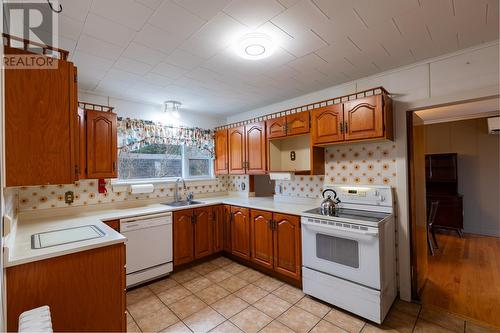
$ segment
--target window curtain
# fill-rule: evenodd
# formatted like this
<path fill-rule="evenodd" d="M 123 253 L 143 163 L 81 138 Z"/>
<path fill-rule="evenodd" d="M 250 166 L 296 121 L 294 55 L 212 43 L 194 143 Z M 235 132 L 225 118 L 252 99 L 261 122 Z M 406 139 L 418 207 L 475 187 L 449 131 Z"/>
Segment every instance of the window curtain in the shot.
<path fill-rule="evenodd" d="M 126 153 L 143 147 L 148 145 L 155 144 L 183 145 L 191 147 L 195 147 L 201 150 L 207 151 L 213 158 L 214 154 L 214 131 L 195 127 L 177 127 L 154 122 L 136 119 L 122 118 L 118 118 L 118 148 L 120 153 Z"/>

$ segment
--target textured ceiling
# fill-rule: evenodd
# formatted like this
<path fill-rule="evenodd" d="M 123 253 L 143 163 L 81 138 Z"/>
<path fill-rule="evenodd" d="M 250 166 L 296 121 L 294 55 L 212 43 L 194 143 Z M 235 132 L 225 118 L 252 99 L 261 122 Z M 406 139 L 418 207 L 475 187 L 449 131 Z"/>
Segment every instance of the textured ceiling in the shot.
<path fill-rule="evenodd" d="M 499 38 L 499 0 L 232 0 L 60 0 L 64 11 L 59 17 L 59 46 L 71 51 L 71 58 L 79 68 L 79 85 L 81 89 L 106 95 L 156 103 L 172 99 L 181 101 L 186 109 L 216 115 L 234 114 L 400 66 Z M 241 35 L 253 31 L 266 32 L 279 44 L 276 52 L 269 58 L 257 61 L 244 60 L 237 56 L 232 46 Z"/>

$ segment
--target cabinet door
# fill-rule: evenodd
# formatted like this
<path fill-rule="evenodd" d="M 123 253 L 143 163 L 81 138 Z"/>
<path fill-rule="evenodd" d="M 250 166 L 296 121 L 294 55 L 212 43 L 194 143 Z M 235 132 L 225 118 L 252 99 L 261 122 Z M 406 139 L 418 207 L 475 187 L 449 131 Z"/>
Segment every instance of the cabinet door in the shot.
<path fill-rule="evenodd" d="M 309 111 L 308 111 L 298 113 L 289 115 L 286 116 L 287 125 L 286 127 L 287 131 L 287 135 L 305 134 L 310 132 L 310 115 Z"/>
<path fill-rule="evenodd" d="M 266 120 L 267 136 L 268 139 L 284 137 L 286 136 L 286 118 L 285 116 L 277 118 L 271 119 Z"/>
<path fill-rule="evenodd" d="M 216 131 L 215 136 L 215 153 L 216 157 L 215 162 L 215 175 L 223 174 L 227 174 L 229 169 L 228 160 L 228 129 L 223 129 L 225 130 L 220 130 Z"/>
<path fill-rule="evenodd" d="M 195 259 L 201 258 L 209 255 L 213 253 L 213 230 L 212 211 L 212 207 L 202 207 L 194 209 L 194 249 Z"/>
<path fill-rule="evenodd" d="M 249 213 L 249 209 L 231 206 L 231 242 L 232 254 L 238 256 L 247 260 L 250 260 L 250 228 Z"/>
<path fill-rule="evenodd" d="M 245 174 L 245 126 L 234 128 L 228 129 L 228 138 L 229 160 L 229 174 Z"/>
<path fill-rule="evenodd" d="M 213 252 L 219 252 L 223 250 L 224 234 L 224 221 L 223 206 L 220 205 L 212 207 L 212 214 L 211 218 L 213 226 L 212 231 L 213 229 Z"/>
<path fill-rule="evenodd" d="M 273 245 L 272 214 L 271 212 L 256 210 L 251 210 L 251 218 L 250 222 L 251 228 L 251 260 L 256 263 L 273 270 Z"/>
<path fill-rule="evenodd" d="M 193 217 L 193 210 L 191 209 L 176 211 L 173 214 L 173 248 L 174 266 L 176 266 L 190 262 L 194 260 Z"/>
<path fill-rule="evenodd" d="M 222 209 L 223 215 L 223 250 L 229 253 L 231 252 L 231 221 L 232 217 L 231 212 L 231 206 L 227 205 L 223 205 L 223 211 Z"/>
<path fill-rule="evenodd" d="M 245 126 L 246 142 L 246 174 L 264 174 L 266 171 L 266 145 L 265 122 L 260 122 L 252 124 Z"/>
<path fill-rule="evenodd" d="M 5 136 L 5 154 L 6 186 L 24 186 L 58 184 L 69 184 L 74 182 L 76 170 L 74 133 L 77 108 L 74 91 L 75 79 L 73 63 L 62 60 L 53 59 L 57 64 L 57 69 L 5 69 L 4 73 L 5 93 L 5 112 L 4 116 Z M 5 54 L 27 54 L 28 52 L 7 47 L 3 47 Z"/>
<path fill-rule="evenodd" d="M 366 139 L 382 137 L 384 133 L 384 121 L 382 103 L 382 95 L 377 95 L 344 103 L 345 138 L 347 140 Z"/>
<path fill-rule="evenodd" d="M 86 133 L 85 110 L 78 107 L 77 113 L 77 117 L 75 135 L 75 145 L 76 161 L 78 165 L 77 176 L 78 179 L 85 179 L 86 177 L 87 159 L 86 142 Z"/>
<path fill-rule="evenodd" d="M 299 216 L 280 214 L 275 213 L 274 216 L 275 225 L 274 236 L 274 270 L 279 273 L 286 275 L 295 279 L 300 280 L 301 276 L 301 244 L 300 221 Z"/>
<path fill-rule="evenodd" d="M 336 104 L 316 109 L 312 111 L 312 138 L 313 144 L 319 144 L 336 142 L 344 140 L 344 135 L 342 130 L 343 120 L 343 108 L 342 104 Z"/>
<path fill-rule="evenodd" d="M 87 174 L 88 178 L 116 178 L 117 176 L 117 124 L 117 115 L 113 113 L 89 110 L 86 110 L 87 142 Z"/>

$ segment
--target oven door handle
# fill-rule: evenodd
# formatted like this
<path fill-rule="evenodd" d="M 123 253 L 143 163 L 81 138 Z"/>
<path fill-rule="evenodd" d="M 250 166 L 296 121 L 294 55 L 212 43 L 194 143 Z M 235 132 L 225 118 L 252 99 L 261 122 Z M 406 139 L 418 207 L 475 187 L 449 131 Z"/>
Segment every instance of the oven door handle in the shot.
<path fill-rule="evenodd" d="M 306 221 L 302 221 L 302 225 L 306 226 L 309 229 L 322 232 L 334 232 L 338 231 L 343 232 L 349 234 L 349 233 L 354 234 L 370 236 L 375 236 L 379 235 L 378 230 L 364 230 L 354 229 L 340 228 L 330 225 L 326 225 L 308 222 Z"/>

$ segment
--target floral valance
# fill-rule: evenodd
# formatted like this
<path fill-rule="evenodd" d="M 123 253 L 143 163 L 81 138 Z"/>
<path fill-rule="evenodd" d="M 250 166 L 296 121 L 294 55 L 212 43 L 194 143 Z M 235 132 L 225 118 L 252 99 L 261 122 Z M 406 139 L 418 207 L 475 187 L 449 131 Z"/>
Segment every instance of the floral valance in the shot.
<path fill-rule="evenodd" d="M 213 157 L 214 151 L 214 131 L 195 127 L 179 127 L 148 121 L 128 118 L 124 119 L 118 118 L 118 147 L 120 152 L 128 152 L 153 144 L 161 144 L 184 145 L 197 148 L 208 151 Z"/>

